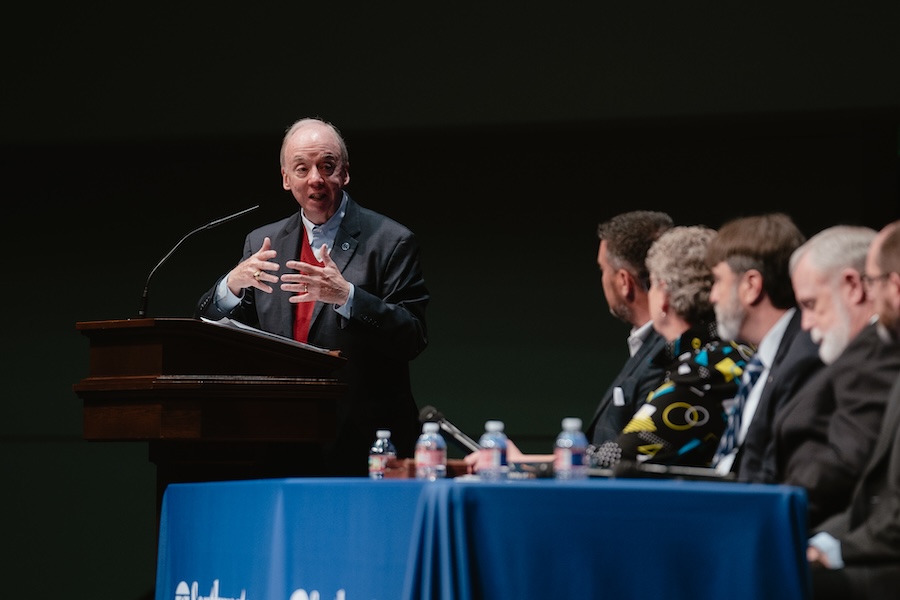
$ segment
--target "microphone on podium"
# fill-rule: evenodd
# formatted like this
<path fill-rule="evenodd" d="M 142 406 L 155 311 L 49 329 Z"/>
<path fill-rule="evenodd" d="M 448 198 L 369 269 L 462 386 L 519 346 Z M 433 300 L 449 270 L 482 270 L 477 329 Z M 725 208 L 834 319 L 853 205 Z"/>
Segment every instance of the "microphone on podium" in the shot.
<path fill-rule="evenodd" d="M 148 276 L 143 291 L 140 307 L 138 313 L 138 318 L 143 318 L 146 314 L 148 303 L 148 294 L 150 281 L 156 271 L 175 251 L 187 238 L 198 232 L 212 228 L 234 219 L 259 208 L 259 204 L 230 215 L 214 220 L 191 231 L 180 239 L 175 245 L 157 264 L 151 271 Z"/>
<path fill-rule="evenodd" d="M 419 418 L 420 422 L 437 422 L 443 431 L 447 432 L 460 447 L 469 452 L 477 451 L 481 449 L 480 445 L 465 434 L 445 418 L 443 414 L 434 407 L 429 405 L 420 410 Z"/>

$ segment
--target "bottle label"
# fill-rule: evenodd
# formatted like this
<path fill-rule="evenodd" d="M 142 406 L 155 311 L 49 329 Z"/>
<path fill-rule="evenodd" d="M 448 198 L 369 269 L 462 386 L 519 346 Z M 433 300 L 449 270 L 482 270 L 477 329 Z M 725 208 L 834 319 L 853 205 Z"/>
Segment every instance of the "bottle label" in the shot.
<path fill-rule="evenodd" d="M 559 471 L 571 469 L 572 463 L 572 454 L 569 449 L 561 448 L 556 448 L 554 452 L 555 456 L 554 459 L 554 470 Z"/>
<path fill-rule="evenodd" d="M 422 449 L 417 449 L 415 453 L 415 463 L 417 467 L 434 467 L 446 465 L 446 450 L 442 449 L 431 449 L 426 448 Z"/>
<path fill-rule="evenodd" d="M 387 467 L 388 461 L 391 457 L 386 454 L 370 454 L 368 462 L 368 469 L 369 473 L 383 473 Z"/>
<path fill-rule="evenodd" d="M 481 448 L 479 451 L 476 470 L 496 468 L 506 465 L 505 454 L 500 448 Z"/>
<path fill-rule="evenodd" d="M 582 452 L 578 451 L 573 452 L 571 448 L 556 448 L 554 454 L 554 470 L 564 470 L 582 466 L 584 463 L 584 455 Z"/>

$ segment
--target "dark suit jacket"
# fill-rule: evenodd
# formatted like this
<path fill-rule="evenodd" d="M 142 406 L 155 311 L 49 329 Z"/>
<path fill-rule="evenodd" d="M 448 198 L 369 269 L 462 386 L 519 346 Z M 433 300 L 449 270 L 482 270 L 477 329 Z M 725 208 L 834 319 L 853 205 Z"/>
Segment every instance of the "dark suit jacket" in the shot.
<path fill-rule="evenodd" d="M 625 425 L 653 391 L 661 384 L 665 375 L 664 369 L 653 360 L 665 347 L 665 339 L 652 329 L 647 338 L 636 353 L 624 365 L 619 373 L 603 395 L 593 417 L 585 431 L 592 444 L 598 446 L 608 441 L 615 441 L 618 437 Z M 616 387 L 621 388 L 625 402 L 623 406 L 614 406 L 613 395 Z"/>
<path fill-rule="evenodd" d="M 776 481 L 775 447 L 772 431 L 775 415 L 808 379 L 824 366 L 818 355 L 818 346 L 801 327 L 802 315 L 798 309 L 789 322 L 777 350 L 762 391 L 758 405 L 744 440 L 739 449 L 732 470 L 739 481 L 767 483 L 772 483 Z"/>
<path fill-rule="evenodd" d="M 896 598 L 900 587 L 900 377 L 897 377 L 889 394 L 881 428 L 872 453 L 856 486 L 848 509 L 831 517 L 816 529 L 829 533 L 840 541 L 842 557 L 845 564 L 842 575 L 847 578 L 852 590 L 883 590 L 883 598 Z"/>
<path fill-rule="evenodd" d="M 857 335 L 835 361 L 821 370 L 788 401 L 776 416 L 774 428 L 778 482 L 803 487 L 807 490 L 809 526 L 813 528 L 826 518 L 843 510 L 848 506 L 853 489 L 871 454 L 882 423 L 887 396 L 900 370 L 900 343 L 880 337 L 877 324 L 869 324 Z"/>
<path fill-rule="evenodd" d="M 420 265 L 420 249 L 414 234 L 402 225 L 373 211 L 363 208 L 350 199 L 330 255 L 346 279 L 355 285 L 353 311 L 350 320 L 341 316 L 330 306 L 317 302 L 314 308 L 308 339 L 310 344 L 330 349 L 339 349 L 348 360 L 337 376 L 348 385 L 348 394 L 338 406 L 338 436 L 333 448 L 327 449 L 327 458 L 333 474 L 364 475 L 367 471 L 368 450 L 378 428 L 390 429 L 400 457 L 411 457 L 421 428 L 410 382 L 409 363 L 427 347 L 425 313 L 429 298 Z M 270 295 L 248 287 L 238 306 L 226 315 L 217 309 L 214 301 L 217 284 L 200 299 L 196 315 L 216 319 L 227 316 L 263 330 L 292 338 L 296 307 L 276 283 Z M 260 249 L 265 236 L 270 237 L 282 273 L 288 272 L 283 263 L 299 256 L 302 223 L 299 211 L 290 217 L 254 230 L 245 239 L 243 255 L 245 259 Z"/>

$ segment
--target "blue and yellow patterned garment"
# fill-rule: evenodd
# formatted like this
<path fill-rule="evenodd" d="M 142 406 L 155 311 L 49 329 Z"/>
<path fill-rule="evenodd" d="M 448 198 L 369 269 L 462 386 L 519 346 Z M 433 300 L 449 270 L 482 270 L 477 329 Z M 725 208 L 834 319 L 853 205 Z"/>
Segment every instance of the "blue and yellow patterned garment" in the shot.
<path fill-rule="evenodd" d="M 657 361 L 668 361 L 664 382 L 652 392 L 626 425 L 616 441 L 607 442 L 593 451 L 592 463 L 599 467 L 612 468 L 621 461 L 702 467 L 709 467 L 727 422 L 723 402 L 734 397 L 745 366 L 753 353 L 752 348 L 735 342 L 720 340 L 714 322 L 699 325 L 686 332 L 678 339 L 668 344 L 665 352 L 657 356 Z"/>

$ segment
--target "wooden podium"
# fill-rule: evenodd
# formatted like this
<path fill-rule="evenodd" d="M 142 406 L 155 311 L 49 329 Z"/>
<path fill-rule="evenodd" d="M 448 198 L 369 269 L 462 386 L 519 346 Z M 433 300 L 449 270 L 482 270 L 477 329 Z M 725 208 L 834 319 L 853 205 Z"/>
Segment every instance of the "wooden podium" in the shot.
<path fill-rule="evenodd" d="M 145 319 L 78 322 L 76 328 L 89 338 L 89 375 L 72 387 L 83 402 L 84 439 L 95 441 L 137 441 L 149 443 L 149 458 L 157 466 L 157 501 L 168 484 L 176 482 L 329 475 L 321 472 L 320 447 L 334 439 L 336 431 L 336 402 L 346 389 L 333 375 L 346 361 L 337 351 L 324 350 L 261 332 L 186 318 L 149 318 Z"/>

